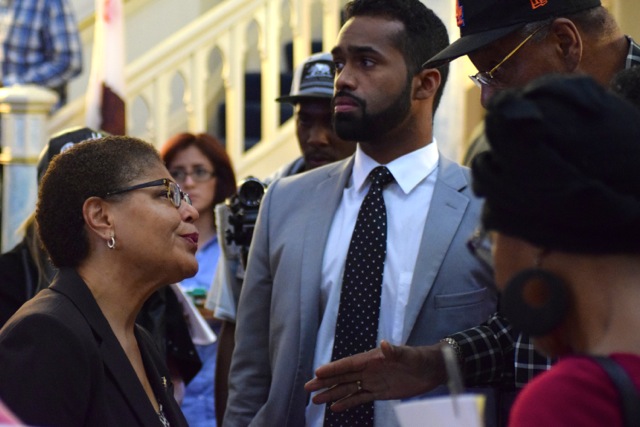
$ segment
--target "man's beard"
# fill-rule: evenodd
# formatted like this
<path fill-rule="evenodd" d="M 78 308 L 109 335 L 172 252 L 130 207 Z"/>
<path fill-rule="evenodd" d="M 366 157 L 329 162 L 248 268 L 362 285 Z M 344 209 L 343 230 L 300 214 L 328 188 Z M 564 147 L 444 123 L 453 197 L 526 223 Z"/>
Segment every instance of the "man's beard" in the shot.
<path fill-rule="evenodd" d="M 387 134 L 405 120 L 410 110 L 411 104 L 411 79 L 408 79 L 403 90 L 393 102 L 386 108 L 380 112 L 371 114 L 367 112 L 367 106 L 366 101 L 344 92 L 339 92 L 336 96 L 347 96 L 354 101 L 361 107 L 362 116 L 357 118 L 356 113 L 333 113 L 332 119 L 335 132 L 341 138 L 345 140 L 364 142 L 368 142 Z"/>

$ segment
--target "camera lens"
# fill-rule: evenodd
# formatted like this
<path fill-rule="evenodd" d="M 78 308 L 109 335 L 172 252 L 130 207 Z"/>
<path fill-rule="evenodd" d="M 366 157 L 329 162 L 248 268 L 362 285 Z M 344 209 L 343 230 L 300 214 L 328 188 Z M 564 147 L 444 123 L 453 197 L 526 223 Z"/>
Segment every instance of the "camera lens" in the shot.
<path fill-rule="evenodd" d="M 239 186 L 238 193 L 238 198 L 241 204 L 247 207 L 252 207 L 254 208 L 259 206 L 263 196 L 265 192 L 265 187 L 262 182 L 255 178 L 248 178 Z"/>

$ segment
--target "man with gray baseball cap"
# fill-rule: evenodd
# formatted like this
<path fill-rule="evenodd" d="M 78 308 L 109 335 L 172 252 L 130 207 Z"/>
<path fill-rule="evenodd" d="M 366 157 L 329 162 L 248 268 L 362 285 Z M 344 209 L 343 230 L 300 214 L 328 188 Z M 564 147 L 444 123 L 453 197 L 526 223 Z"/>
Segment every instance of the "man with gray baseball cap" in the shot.
<path fill-rule="evenodd" d="M 309 170 L 350 156 L 355 151 L 355 143 L 340 139 L 334 132 L 331 121 L 331 100 L 333 96 L 333 90 L 334 68 L 332 56 L 328 53 L 318 53 L 311 56 L 295 70 L 290 93 L 275 100 L 279 102 L 291 103 L 294 107 L 294 118 L 296 122 L 296 132 L 302 155 L 292 163 L 282 168 L 274 175 L 269 178 L 270 181 L 282 176 L 292 175 L 296 173 Z"/>

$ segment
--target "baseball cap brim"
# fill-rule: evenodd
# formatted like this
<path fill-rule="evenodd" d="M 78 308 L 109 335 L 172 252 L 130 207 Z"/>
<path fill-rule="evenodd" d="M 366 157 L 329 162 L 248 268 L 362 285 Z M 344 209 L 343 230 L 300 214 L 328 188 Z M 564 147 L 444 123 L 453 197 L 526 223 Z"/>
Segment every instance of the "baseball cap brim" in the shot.
<path fill-rule="evenodd" d="M 437 68 L 457 58 L 468 54 L 486 46 L 503 37 L 525 26 L 527 22 L 521 22 L 509 26 L 468 35 L 462 37 L 434 56 L 422 65 L 422 68 Z"/>
<path fill-rule="evenodd" d="M 302 93 L 295 95 L 287 95 L 276 98 L 276 102 L 282 102 L 294 104 L 302 100 L 306 100 L 310 99 L 312 100 L 321 99 L 325 99 L 330 100 L 334 94 L 332 90 L 331 93 L 323 92 L 314 92 Z"/>

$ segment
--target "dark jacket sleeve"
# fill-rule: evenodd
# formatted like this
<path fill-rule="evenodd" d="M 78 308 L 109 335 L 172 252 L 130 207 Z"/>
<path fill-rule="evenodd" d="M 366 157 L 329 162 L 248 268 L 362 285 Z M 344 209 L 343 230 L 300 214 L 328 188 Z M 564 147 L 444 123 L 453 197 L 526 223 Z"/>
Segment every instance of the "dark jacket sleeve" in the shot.
<path fill-rule="evenodd" d="M 32 297 L 35 290 L 33 281 L 36 271 L 27 249 L 24 243 L 20 243 L 10 251 L 0 255 L 0 329 L 7 321 L 18 309 L 22 304 Z"/>

